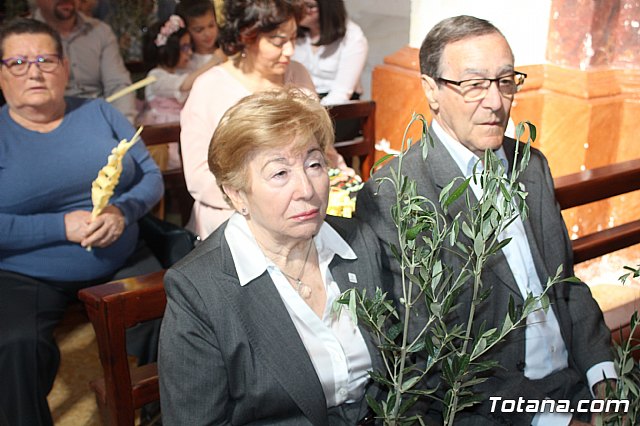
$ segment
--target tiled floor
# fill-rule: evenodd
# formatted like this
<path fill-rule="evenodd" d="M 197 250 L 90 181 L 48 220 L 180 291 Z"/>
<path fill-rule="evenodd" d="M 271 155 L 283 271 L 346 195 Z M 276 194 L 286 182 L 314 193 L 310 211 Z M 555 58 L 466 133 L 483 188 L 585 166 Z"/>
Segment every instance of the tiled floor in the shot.
<path fill-rule="evenodd" d="M 52 391 L 48 398 L 55 425 L 60 426 L 97 426 L 102 425 L 93 392 L 89 387 L 89 381 L 101 374 L 101 369 L 94 332 L 90 323 L 86 322 L 79 324 L 63 325 L 56 330 L 56 335 L 61 351 L 61 366 Z"/>

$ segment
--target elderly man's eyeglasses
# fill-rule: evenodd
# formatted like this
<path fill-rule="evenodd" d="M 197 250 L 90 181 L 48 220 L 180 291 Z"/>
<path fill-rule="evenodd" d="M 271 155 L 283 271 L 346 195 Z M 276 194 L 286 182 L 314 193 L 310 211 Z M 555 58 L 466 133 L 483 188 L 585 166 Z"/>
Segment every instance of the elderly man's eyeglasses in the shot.
<path fill-rule="evenodd" d="M 28 71 L 29 67 L 34 64 L 38 67 L 40 71 L 50 73 L 56 70 L 60 63 L 60 56 L 56 54 L 45 54 L 39 55 L 32 61 L 25 57 L 14 57 L 1 60 L 0 63 L 6 67 L 12 75 L 17 77 L 25 75 Z"/>
<path fill-rule="evenodd" d="M 491 79 L 470 79 L 458 81 L 449 80 L 441 77 L 436 78 L 436 80 L 442 82 L 458 86 L 465 101 L 470 102 L 481 100 L 485 98 L 492 83 L 495 82 L 499 91 L 503 96 L 508 97 L 513 96 L 522 86 L 527 75 L 517 71 L 513 71 L 515 73 Z"/>

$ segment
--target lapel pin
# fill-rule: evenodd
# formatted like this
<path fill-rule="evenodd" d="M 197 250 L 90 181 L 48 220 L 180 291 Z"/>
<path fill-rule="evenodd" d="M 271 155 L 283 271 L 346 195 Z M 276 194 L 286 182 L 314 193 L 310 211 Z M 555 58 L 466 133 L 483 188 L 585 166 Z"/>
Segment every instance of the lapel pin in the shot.
<path fill-rule="evenodd" d="M 349 282 L 353 283 L 357 283 L 357 278 L 355 274 L 353 273 L 348 273 L 348 276 Z"/>

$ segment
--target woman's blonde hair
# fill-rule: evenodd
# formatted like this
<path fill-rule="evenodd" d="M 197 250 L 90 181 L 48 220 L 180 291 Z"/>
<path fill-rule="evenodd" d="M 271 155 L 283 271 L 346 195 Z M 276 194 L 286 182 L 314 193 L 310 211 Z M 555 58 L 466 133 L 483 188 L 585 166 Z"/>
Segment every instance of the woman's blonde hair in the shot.
<path fill-rule="evenodd" d="M 209 147 L 208 164 L 220 187 L 227 186 L 236 190 L 248 190 L 250 183 L 248 171 L 248 164 L 256 153 L 266 149 L 283 148 L 291 148 L 295 151 L 304 150 L 312 140 L 317 142 L 323 152 L 334 142 L 334 131 L 332 122 L 325 108 L 315 99 L 295 87 L 261 92 L 243 98 L 225 113 L 214 133 Z"/>

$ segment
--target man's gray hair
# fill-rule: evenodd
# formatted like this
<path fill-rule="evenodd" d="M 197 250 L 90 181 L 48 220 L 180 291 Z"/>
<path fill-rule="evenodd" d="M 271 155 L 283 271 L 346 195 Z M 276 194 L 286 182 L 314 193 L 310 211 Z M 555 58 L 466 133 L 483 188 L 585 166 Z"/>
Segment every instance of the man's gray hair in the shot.
<path fill-rule="evenodd" d="M 486 20 L 466 15 L 460 15 L 442 20 L 431 29 L 425 38 L 421 46 L 419 54 L 421 74 L 425 74 L 433 78 L 441 77 L 441 60 L 445 47 L 449 44 L 463 39 L 495 33 L 505 36 L 492 24 Z"/>

